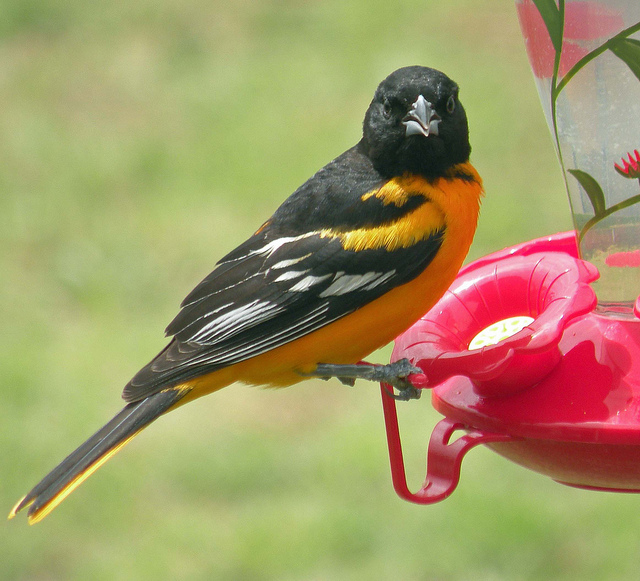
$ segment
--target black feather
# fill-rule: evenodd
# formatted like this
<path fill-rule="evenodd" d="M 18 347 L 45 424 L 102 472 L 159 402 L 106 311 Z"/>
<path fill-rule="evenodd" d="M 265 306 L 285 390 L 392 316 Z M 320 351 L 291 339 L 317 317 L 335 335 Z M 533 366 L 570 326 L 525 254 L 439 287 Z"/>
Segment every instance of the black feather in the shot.
<path fill-rule="evenodd" d="M 14 514 L 30 504 L 29 515 L 34 516 L 54 499 L 77 478 L 112 450 L 145 427 L 177 402 L 186 392 L 169 390 L 157 393 L 141 401 L 127 405 L 103 427 L 67 457 L 28 493 L 13 510 Z"/>

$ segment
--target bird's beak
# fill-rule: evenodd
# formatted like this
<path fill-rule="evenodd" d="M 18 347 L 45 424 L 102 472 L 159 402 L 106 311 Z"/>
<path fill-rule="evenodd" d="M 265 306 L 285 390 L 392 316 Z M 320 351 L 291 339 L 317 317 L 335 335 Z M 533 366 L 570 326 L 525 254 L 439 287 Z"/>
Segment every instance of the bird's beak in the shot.
<path fill-rule="evenodd" d="M 423 95 L 419 95 L 407 115 L 403 118 L 402 122 L 406 128 L 405 136 L 418 135 L 422 135 L 426 137 L 430 135 L 438 135 L 438 125 L 441 119 L 435 111 L 433 106 Z"/>

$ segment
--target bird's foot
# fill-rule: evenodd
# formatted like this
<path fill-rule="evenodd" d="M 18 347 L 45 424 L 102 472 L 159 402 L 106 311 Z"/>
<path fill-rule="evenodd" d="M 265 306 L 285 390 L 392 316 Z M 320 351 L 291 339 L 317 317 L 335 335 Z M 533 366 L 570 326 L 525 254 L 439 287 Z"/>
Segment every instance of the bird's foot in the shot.
<path fill-rule="evenodd" d="M 384 365 L 362 363 L 351 365 L 329 364 L 319 363 L 314 372 L 305 375 L 322 379 L 336 378 L 344 384 L 353 386 L 356 379 L 365 379 L 371 381 L 384 383 L 391 386 L 397 390 L 397 394 L 388 392 L 390 396 L 397 400 L 406 401 L 419 398 L 421 393 L 408 379 L 410 375 L 424 373 L 421 369 L 412 365 L 408 359 L 402 359 L 392 363 Z"/>

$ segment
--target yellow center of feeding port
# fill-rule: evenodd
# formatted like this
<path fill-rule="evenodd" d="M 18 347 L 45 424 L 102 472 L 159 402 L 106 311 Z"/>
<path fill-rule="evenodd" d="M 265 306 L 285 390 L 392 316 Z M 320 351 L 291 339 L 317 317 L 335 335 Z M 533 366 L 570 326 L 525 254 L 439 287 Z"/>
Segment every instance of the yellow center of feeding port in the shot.
<path fill-rule="evenodd" d="M 473 338 L 468 347 L 468 350 L 474 350 L 479 349 L 485 346 L 493 345 L 516 334 L 535 320 L 527 316 L 518 316 L 501 320 L 487 327 L 481 331 Z"/>

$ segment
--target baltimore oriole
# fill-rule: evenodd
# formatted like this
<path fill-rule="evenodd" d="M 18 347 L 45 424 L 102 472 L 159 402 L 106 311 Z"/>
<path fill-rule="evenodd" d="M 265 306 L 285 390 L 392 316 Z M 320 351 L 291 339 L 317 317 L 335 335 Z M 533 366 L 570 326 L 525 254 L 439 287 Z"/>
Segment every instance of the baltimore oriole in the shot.
<path fill-rule="evenodd" d="M 108 423 L 70 455 L 15 505 L 9 518 L 29 505 L 29 523 L 42 519 L 94 471 L 157 417 L 180 405 L 238 381 L 256 385 L 286 386 L 310 377 L 337 377 L 348 383 L 359 377 L 387 380 L 401 390 L 400 397 L 416 396 L 405 377 L 418 371 L 405 361 L 385 366 L 355 365 L 364 357 L 389 342 L 424 314 L 448 288 L 463 262 L 475 232 L 482 192 L 481 178 L 469 162 L 470 149 L 466 115 L 458 96 L 458 86 L 442 72 L 414 65 L 395 71 L 379 85 L 364 118 L 362 139 L 300 186 L 248 240 L 220 260 L 215 269 L 184 299 L 179 313 L 166 329 L 172 341 L 124 387 L 126 406 Z"/>

